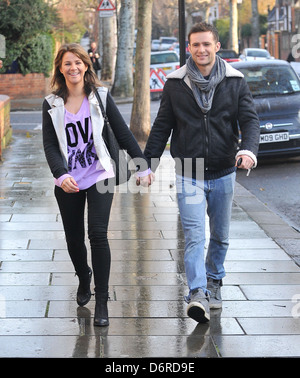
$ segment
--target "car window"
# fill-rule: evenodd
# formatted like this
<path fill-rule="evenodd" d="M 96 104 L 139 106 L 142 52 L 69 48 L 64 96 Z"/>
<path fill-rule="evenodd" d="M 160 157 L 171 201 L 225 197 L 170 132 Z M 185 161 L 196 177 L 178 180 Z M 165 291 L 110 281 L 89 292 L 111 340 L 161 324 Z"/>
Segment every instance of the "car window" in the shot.
<path fill-rule="evenodd" d="M 220 57 L 224 59 L 225 57 L 225 59 L 236 58 L 238 57 L 237 53 L 236 53 L 233 51 L 225 51 L 219 50 L 217 53 Z"/>
<path fill-rule="evenodd" d="M 176 42 L 176 38 L 161 38 L 161 43 L 168 43 L 173 44 L 171 43 Z"/>
<path fill-rule="evenodd" d="M 274 94 L 279 95 L 291 93 L 298 92 L 300 91 L 300 82 L 298 77 L 294 71 L 288 66 L 254 66 L 256 67 L 240 68 L 238 69 L 243 73 L 246 80 L 253 96 L 265 95 L 269 95 Z"/>
<path fill-rule="evenodd" d="M 267 51 L 253 50 L 249 50 L 251 51 L 247 51 L 247 56 L 254 57 L 269 57 L 269 55 Z"/>
<path fill-rule="evenodd" d="M 178 57 L 176 53 L 162 53 L 160 54 L 155 54 L 151 55 L 151 64 L 162 64 L 167 63 L 178 62 Z"/>

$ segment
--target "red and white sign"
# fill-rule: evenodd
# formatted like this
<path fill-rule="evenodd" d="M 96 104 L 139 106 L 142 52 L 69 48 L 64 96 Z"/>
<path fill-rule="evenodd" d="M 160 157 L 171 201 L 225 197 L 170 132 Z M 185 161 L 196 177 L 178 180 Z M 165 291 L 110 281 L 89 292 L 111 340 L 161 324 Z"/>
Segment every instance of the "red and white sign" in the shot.
<path fill-rule="evenodd" d="M 114 12 L 117 9 L 112 1 L 113 0 L 101 0 L 101 1 L 97 9 L 98 12 L 99 10 L 99 16 L 102 17 L 109 17 L 113 16 Z"/>
<path fill-rule="evenodd" d="M 162 68 L 158 68 L 160 69 L 157 69 L 157 73 L 161 79 L 165 84 L 166 81 L 166 76 L 167 76 L 165 72 Z"/>
<path fill-rule="evenodd" d="M 165 75 L 165 73 L 161 70 L 162 72 L 154 70 L 156 69 L 151 69 L 150 74 L 150 92 L 159 92 L 163 91 L 164 83 L 165 85 L 165 80 L 163 80 L 161 76 Z"/>

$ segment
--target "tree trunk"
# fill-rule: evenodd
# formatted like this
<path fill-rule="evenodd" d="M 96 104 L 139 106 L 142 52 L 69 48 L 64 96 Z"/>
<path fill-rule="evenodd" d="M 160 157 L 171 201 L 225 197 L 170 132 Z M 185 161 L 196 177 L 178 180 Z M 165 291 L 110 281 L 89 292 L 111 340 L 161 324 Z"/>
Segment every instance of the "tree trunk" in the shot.
<path fill-rule="evenodd" d="M 239 52 L 238 39 L 238 19 L 237 4 L 237 0 L 230 0 L 230 48 L 236 52 L 237 53 Z"/>
<path fill-rule="evenodd" d="M 112 91 L 112 96 L 129 97 L 133 97 L 133 57 L 134 39 L 135 17 L 135 0 L 121 0 L 120 18 L 118 36 L 118 47 L 115 79 Z"/>
<path fill-rule="evenodd" d="M 115 16 L 111 17 L 105 17 L 101 18 L 101 25 L 100 34 L 102 31 L 102 53 L 103 51 L 102 59 L 101 80 L 105 81 L 109 81 L 113 80 L 114 76 L 114 72 L 116 57 L 116 23 Z"/>
<path fill-rule="evenodd" d="M 150 118 L 150 63 L 151 41 L 152 9 L 153 0 L 138 0 L 138 27 L 136 43 L 135 77 L 134 80 L 134 95 L 132 112 L 130 126 L 131 130 L 139 142 L 146 142 L 151 129 Z"/>

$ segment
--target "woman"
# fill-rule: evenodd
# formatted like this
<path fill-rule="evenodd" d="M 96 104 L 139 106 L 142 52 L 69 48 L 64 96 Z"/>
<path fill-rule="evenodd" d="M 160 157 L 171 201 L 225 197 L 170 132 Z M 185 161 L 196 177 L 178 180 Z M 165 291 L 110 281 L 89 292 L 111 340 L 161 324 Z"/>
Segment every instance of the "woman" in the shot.
<path fill-rule="evenodd" d="M 87 262 L 87 250 L 85 245 L 84 218 L 85 204 L 87 200 L 88 208 L 88 234 L 91 246 L 92 266 L 94 275 L 96 304 L 95 308 L 94 325 L 105 326 L 109 325 L 107 304 L 108 298 L 108 285 L 111 259 L 107 235 L 109 216 L 113 198 L 113 191 L 97 191 L 97 185 L 105 179 L 108 184 L 113 180 L 114 174 L 109 154 L 102 139 L 103 117 L 95 93 L 97 89 L 104 106 L 111 125 L 121 146 L 127 150 L 129 155 L 133 158 L 143 159 L 144 155 L 118 110 L 111 96 L 98 80 L 93 70 L 91 60 L 85 50 L 79 44 L 67 44 L 60 47 L 55 60 L 55 70 L 51 85 L 56 89 L 53 93 L 47 96 L 43 104 L 43 141 L 45 153 L 48 163 L 55 180 L 55 194 L 61 214 L 64 227 L 69 254 L 79 280 L 79 285 L 77 293 L 77 304 L 83 306 L 88 303 L 91 297 L 90 284 L 92 275 L 92 271 Z M 143 171 L 139 176 L 148 175 L 148 171 Z"/>

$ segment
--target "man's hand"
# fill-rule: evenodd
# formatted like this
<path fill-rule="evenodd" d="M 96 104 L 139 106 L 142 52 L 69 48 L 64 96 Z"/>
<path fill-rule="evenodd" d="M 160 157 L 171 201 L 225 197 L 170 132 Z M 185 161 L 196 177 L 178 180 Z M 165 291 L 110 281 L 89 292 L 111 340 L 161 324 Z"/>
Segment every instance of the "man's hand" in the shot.
<path fill-rule="evenodd" d="M 141 177 L 137 178 L 136 183 L 137 187 L 138 186 L 140 185 L 144 187 L 148 187 L 155 181 L 155 177 L 154 173 L 151 172 L 150 174 L 144 177 Z"/>
<path fill-rule="evenodd" d="M 241 155 L 237 157 L 236 164 L 235 166 L 241 169 L 244 169 L 249 170 L 253 168 L 254 162 L 252 158 L 251 158 L 247 155 Z M 241 162 L 239 166 L 238 163 L 241 158 Z"/>

